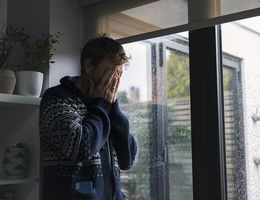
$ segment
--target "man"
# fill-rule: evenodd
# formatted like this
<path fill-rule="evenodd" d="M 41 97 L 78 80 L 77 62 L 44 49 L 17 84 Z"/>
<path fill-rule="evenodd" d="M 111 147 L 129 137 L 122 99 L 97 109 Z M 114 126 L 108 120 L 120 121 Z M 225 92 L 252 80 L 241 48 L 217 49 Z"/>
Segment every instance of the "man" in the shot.
<path fill-rule="evenodd" d="M 124 195 L 121 190 L 120 181 L 120 169 L 125 170 L 129 169 L 132 165 L 137 151 L 136 143 L 133 137 L 129 132 L 129 122 L 125 115 L 120 111 L 116 96 L 122 72 L 123 65 L 129 61 L 121 45 L 112 39 L 107 37 L 100 37 L 91 40 L 86 44 L 81 53 L 81 75 L 75 77 L 65 76 L 60 81 L 60 85 L 47 89 L 42 97 L 40 108 L 40 121 L 41 167 L 41 194 L 42 200 L 77 200 L 81 199 L 110 200 L 118 200 L 125 199 Z"/>

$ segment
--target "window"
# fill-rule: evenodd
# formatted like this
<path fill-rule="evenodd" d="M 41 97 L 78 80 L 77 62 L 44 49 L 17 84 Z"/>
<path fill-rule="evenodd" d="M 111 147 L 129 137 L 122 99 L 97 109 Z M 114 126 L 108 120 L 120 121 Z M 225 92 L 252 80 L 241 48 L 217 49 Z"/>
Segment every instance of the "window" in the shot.
<path fill-rule="evenodd" d="M 224 93 L 225 103 L 224 107 L 225 113 L 225 126 L 226 148 L 227 190 L 229 200 L 247 199 L 252 200 L 260 198 L 259 180 L 260 180 L 259 162 L 260 156 L 260 137 L 259 133 L 260 127 L 260 122 L 258 121 L 260 101 L 260 92 L 259 81 L 260 73 L 259 66 L 260 62 L 258 53 L 260 50 L 260 28 L 259 17 L 247 19 L 224 24 L 222 26 L 222 37 L 223 59 L 227 54 L 231 56 L 227 63 L 223 62 L 224 66 L 230 64 L 229 68 L 223 69 Z"/>
<path fill-rule="evenodd" d="M 127 66 L 121 80 L 118 96 L 121 108 L 129 118 L 131 132 L 137 140 L 139 149 L 136 162 L 131 170 L 122 173 L 122 188 L 127 195 L 128 199 L 172 199 L 189 200 L 193 199 L 192 186 L 192 169 L 191 146 L 190 102 L 189 64 L 188 47 L 188 33 L 181 33 L 127 44 L 123 45 L 128 55 L 131 55 L 131 65 Z"/>
<path fill-rule="evenodd" d="M 120 90 L 121 106 L 130 119 L 132 132 L 138 140 L 139 152 L 135 166 L 129 172 L 123 172 L 123 189 L 131 199 L 193 199 L 192 166 L 190 89 L 189 40 L 186 32 L 127 44 L 123 45 L 128 54 L 132 56 L 131 65 L 126 68 L 126 72 L 123 76 Z M 258 18 L 252 18 L 222 25 L 222 41 L 223 51 L 222 58 L 224 118 L 226 183 L 228 200 L 253 199 L 260 195 L 256 182 L 259 178 L 258 168 L 260 161 L 260 140 L 258 123 L 260 119 L 258 97 L 260 98 L 260 90 L 257 86 L 258 77 L 260 77 L 258 70 L 259 60 L 257 55 L 260 32 Z M 212 84 L 215 80 L 210 80 L 208 84 Z M 138 80 L 137 75 L 144 78 Z M 205 98 L 213 98 L 211 95 Z M 208 113 L 215 116 L 215 113 Z"/>
<path fill-rule="evenodd" d="M 241 195 L 246 196 L 246 187 L 245 150 L 244 136 L 243 115 L 243 109 L 241 109 L 241 105 L 243 108 L 243 103 L 241 87 L 241 59 L 228 55 L 227 56 L 224 52 L 223 57 L 224 58 L 223 69 L 224 108 L 225 131 L 226 153 L 226 162 L 227 184 L 227 191 L 229 200 L 238 199 Z"/>

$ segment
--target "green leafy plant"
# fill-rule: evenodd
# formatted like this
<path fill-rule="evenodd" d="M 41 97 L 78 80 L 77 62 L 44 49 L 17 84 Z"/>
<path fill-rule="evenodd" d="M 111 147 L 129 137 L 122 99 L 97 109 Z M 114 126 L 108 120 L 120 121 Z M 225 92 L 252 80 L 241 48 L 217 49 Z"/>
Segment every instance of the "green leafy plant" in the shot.
<path fill-rule="evenodd" d="M 168 98 L 170 99 L 174 98 L 187 97 L 190 95 L 189 66 L 189 57 L 186 55 L 184 55 L 176 53 L 172 53 L 169 57 L 167 61 L 167 90 Z"/>
<path fill-rule="evenodd" d="M 20 41 L 22 51 L 20 53 L 23 63 L 18 65 L 18 66 L 24 70 L 33 70 L 37 67 L 35 66 L 40 66 L 44 64 L 55 63 L 53 60 L 51 60 L 56 50 L 57 49 L 53 46 L 58 43 L 59 45 L 59 39 L 62 35 L 59 31 L 58 33 L 50 34 L 43 34 L 38 38 L 33 38 L 27 34 L 25 32 L 24 35 Z"/>
<path fill-rule="evenodd" d="M 1 28 L 0 35 L 0 69 L 7 69 L 9 65 L 9 59 L 11 55 L 13 50 L 13 46 L 20 40 L 21 40 L 24 34 L 24 32 L 23 28 L 14 28 L 10 26 L 4 26 Z"/>
<path fill-rule="evenodd" d="M 184 123 L 179 125 L 172 130 L 169 130 L 169 133 L 167 142 L 170 144 L 175 144 L 186 143 L 190 142 L 191 138 L 191 128 L 190 124 L 186 124 Z"/>

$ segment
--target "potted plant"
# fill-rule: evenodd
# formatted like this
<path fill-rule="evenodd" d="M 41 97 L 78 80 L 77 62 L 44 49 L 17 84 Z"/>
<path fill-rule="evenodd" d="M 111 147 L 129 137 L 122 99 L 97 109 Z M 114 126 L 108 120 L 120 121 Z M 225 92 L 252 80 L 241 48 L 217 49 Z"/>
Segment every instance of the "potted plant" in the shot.
<path fill-rule="evenodd" d="M 60 32 L 52 34 L 43 34 L 38 38 L 33 38 L 27 34 L 25 32 L 23 36 L 24 37 L 20 37 L 20 41 L 21 49 L 19 52 L 21 59 L 22 63 L 17 66 L 21 69 L 15 72 L 16 78 L 16 82 L 15 93 L 17 94 L 29 96 L 35 96 L 39 97 L 42 89 L 43 79 L 43 73 L 38 71 L 37 72 L 37 67 L 51 63 L 56 63 L 51 60 L 54 54 L 53 53 L 57 50 L 53 47 L 57 43 L 59 43 L 58 39 L 62 35 Z"/>
<path fill-rule="evenodd" d="M 8 69 L 9 67 L 9 59 L 12 53 L 13 47 L 14 44 L 19 40 L 21 36 L 23 31 L 22 28 L 13 28 L 10 26 L 4 26 L 1 28 L 0 35 L 0 93 L 3 93 L 12 94 L 15 86 L 16 80 L 15 74 L 12 70 Z"/>

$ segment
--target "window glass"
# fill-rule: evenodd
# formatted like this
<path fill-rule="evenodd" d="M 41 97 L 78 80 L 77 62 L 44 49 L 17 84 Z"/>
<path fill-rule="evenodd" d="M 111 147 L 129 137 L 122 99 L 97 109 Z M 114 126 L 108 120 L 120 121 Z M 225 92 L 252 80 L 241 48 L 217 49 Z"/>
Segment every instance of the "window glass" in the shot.
<path fill-rule="evenodd" d="M 260 59 L 259 55 L 260 49 L 260 17 L 253 18 L 227 23 L 222 25 L 222 38 L 223 60 L 223 74 L 224 96 L 225 125 L 226 157 L 227 188 L 229 200 L 239 200 L 243 199 L 254 200 L 260 198 L 260 186 L 259 188 L 260 172 L 259 168 L 260 160 L 260 123 L 259 119 L 260 97 Z"/>
<path fill-rule="evenodd" d="M 160 199 L 185 200 L 192 200 L 192 170 L 191 147 L 190 106 L 189 60 L 188 51 L 188 33 L 181 33 L 162 37 L 126 44 L 125 43 L 124 47 L 128 55 L 131 56 L 130 65 L 125 67 L 122 77 L 118 94 L 118 98 L 122 110 L 128 116 L 130 123 L 130 130 L 137 140 L 138 148 L 137 158 L 133 166 L 130 170 L 121 172 L 121 179 L 123 191 L 126 195 L 128 199 L 135 200 Z"/>

